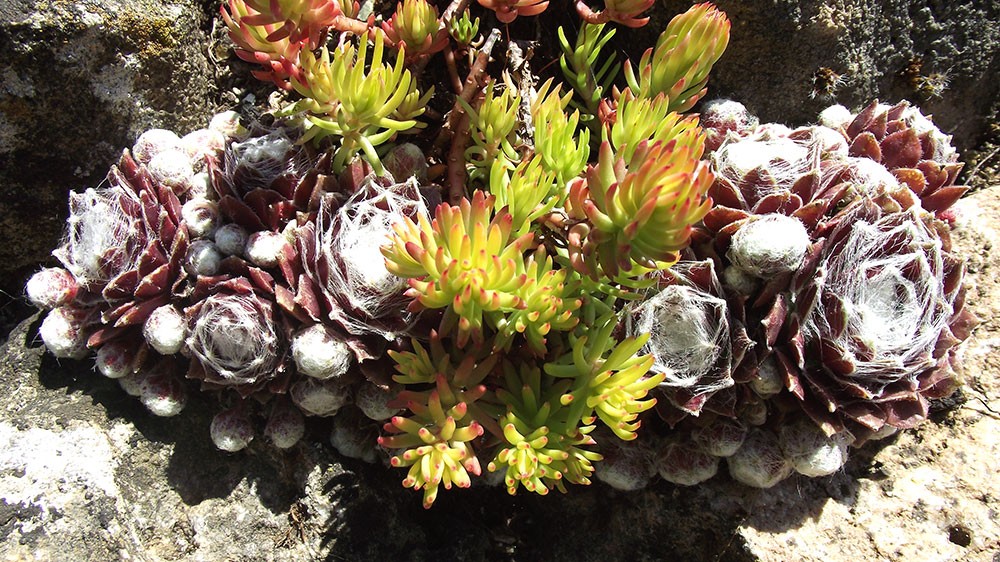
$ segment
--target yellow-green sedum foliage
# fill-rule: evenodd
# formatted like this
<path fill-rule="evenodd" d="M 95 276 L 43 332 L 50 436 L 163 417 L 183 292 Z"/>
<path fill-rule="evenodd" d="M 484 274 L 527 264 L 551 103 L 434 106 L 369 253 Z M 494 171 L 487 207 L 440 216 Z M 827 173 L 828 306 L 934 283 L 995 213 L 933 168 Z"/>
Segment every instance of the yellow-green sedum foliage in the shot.
<path fill-rule="evenodd" d="M 728 43 L 728 19 L 706 3 L 675 19 L 636 68 L 626 63 L 624 78 L 616 61 L 604 53 L 617 25 L 641 26 L 648 0 L 609 3 L 601 13 L 578 4 L 584 22 L 573 42 L 560 28 L 561 69 L 567 83 L 550 78 L 536 87 L 528 66 L 503 75 L 484 76 L 498 31 L 483 43 L 470 12 L 440 14 L 425 0 L 403 0 L 379 28 L 336 10 L 337 46 L 312 44 L 291 30 L 277 32 L 285 13 L 268 16 L 232 0 L 228 26 L 249 59 L 265 66 L 260 76 L 291 88 L 298 98 L 277 113 L 302 125 L 298 142 L 331 152 L 334 173 L 365 160 L 377 176 L 400 173 L 398 163 L 382 163 L 402 134 L 421 133 L 423 116 L 435 92 L 417 84 L 451 82 L 455 95 L 444 102 L 453 108 L 435 143 L 427 142 L 433 126 L 415 137 L 448 171 L 435 177 L 448 182 L 448 200 L 432 212 L 398 217 L 382 250 L 388 272 L 407 280 L 408 312 L 422 315 L 418 326 L 436 326 L 430 334 L 412 332 L 409 343 L 388 352 L 397 372 L 392 381 L 404 388 L 388 405 L 402 411 L 385 422 L 379 444 L 392 452 L 391 464 L 408 471 L 402 485 L 422 491 L 429 507 L 443 488 L 466 487 L 486 468 L 500 474 L 510 494 L 521 488 L 540 494 L 572 484 L 588 484 L 608 440 L 634 440 L 641 431 L 642 415 L 657 403 L 649 394 L 665 377 L 648 373 L 654 358 L 640 354 L 648 336 L 623 337 L 623 305 L 675 262 L 688 243 L 692 227 L 712 205 L 706 194 L 713 177 L 701 160 L 705 143 L 696 116 L 681 116 L 703 95 L 707 74 Z M 541 12 L 546 3 L 479 2 L 504 21 Z M 439 55 L 446 63 L 450 79 L 420 80 Z M 264 41 L 301 40 L 267 49 Z"/>

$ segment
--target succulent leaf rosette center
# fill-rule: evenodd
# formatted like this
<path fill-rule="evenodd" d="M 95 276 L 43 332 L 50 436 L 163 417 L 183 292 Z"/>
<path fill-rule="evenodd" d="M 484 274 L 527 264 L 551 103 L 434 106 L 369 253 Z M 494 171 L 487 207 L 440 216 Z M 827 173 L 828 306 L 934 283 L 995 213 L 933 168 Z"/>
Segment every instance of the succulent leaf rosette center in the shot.
<path fill-rule="evenodd" d="M 935 364 L 933 353 L 936 341 L 952 314 L 952 303 L 945 291 L 944 276 L 945 272 L 941 243 L 915 213 L 891 214 L 871 223 L 859 221 L 832 235 L 840 239 L 830 246 L 825 261 L 826 277 L 822 295 L 806 324 L 807 339 L 823 344 L 826 357 L 835 358 L 832 369 L 850 377 L 864 394 L 874 396 L 881 393 L 884 386 L 902 379 L 912 379 L 920 371 Z"/>
<path fill-rule="evenodd" d="M 211 369 L 217 377 L 214 382 L 230 385 L 250 385 L 272 378 L 280 359 L 277 353 L 278 338 L 273 324 L 271 306 L 254 295 L 223 294 L 210 296 L 190 311 L 190 335 L 187 342 L 192 354 L 196 356 L 204 366 Z"/>

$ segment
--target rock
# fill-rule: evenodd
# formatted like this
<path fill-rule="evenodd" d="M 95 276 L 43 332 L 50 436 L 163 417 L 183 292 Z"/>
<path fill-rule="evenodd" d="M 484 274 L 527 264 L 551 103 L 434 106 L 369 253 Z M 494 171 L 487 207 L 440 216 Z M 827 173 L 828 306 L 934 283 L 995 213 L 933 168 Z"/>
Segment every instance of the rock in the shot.
<path fill-rule="evenodd" d="M 1 349 L 0 386 L 8 397 L 0 406 L 0 551 L 38 560 L 104 561 L 113 559 L 275 561 L 407 559 L 533 559 L 603 561 L 627 557 L 655 560 L 669 555 L 692 561 L 750 562 L 734 529 L 745 513 L 737 499 L 751 494 L 747 489 L 724 479 L 692 489 L 678 488 L 661 481 L 639 492 L 619 493 L 598 482 L 589 487 L 570 486 L 570 494 L 508 496 L 503 489 L 483 486 L 443 492 L 430 512 L 421 508 L 421 494 L 400 487 L 401 471 L 342 458 L 328 445 L 329 419 L 312 419 L 303 442 L 284 452 L 267 447 L 264 440 L 254 440 L 246 450 L 232 455 L 214 449 L 209 436 L 210 419 L 219 407 L 207 396 L 193 391 L 187 408 L 174 418 L 156 418 L 112 381 L 92 371 L 89 361 L 56 361 L 37 344 L 38 315 L 19 323 Z"/>
<path fill-rule="evenodd" d="M 213 72 L 207 54 L 206 21 L 218 11 L 211 1 L 201 5 L 195 0 L 112 0 L 104 2 L 9 0 L 0 5 L 0 105 L 0 240 L 0 288 L 19 295 L 25 275 L 47 259 L 62 231 L 67 209 L 67 191 L 97 185 L 125 146 L 130 146 L 140 132 L 153 127 L 168 127 L 182 133 L 204 126 L 215 108 Z"/>
<path fill-rule="evenodd" d="M 844 471 L 827 478 L 787 480 L 746 508 L 752 512 L 738 532 L 755 561 L 939 560 L 994 560 L 1000 549 L 1000 531 L 995 518 L 1000 509 L 1000 480 L 996 476 L 996 459 L 1000 457 L 1000 358 L 996 348 L 1000 341 L 1000 266 L 995 253 L 1000 244 L 1000 186 L 993 186 L 961 201 L 953 208 L 958 217 L 952 238 L 957 252 L 968 260 L 968 304 L 983 322 L 964 345 L 964 382 L 959 396 L 949 404 L 940 404 L 932 422 L 856 451 Z"/>
<path fill-rule="evenodd" d="M 710 77 L 708 99 L 726 97 L 741 101 L 764 122 L 780 122 L 795 125 L 814 122 L 819 111 L 836 102 L 858 110 L 875 97 L 892 104 L 906 98 L 934 117 L 935 124 L 952 135 L 960 151 L 980 145 L 990 125 L 1000 117 L 1000 83 L 995 78 L 1000 70 L 1000 5 L 993 1 L 937 2 L 926 0 L 749 0 L 719 0 L 715 2 L 733 21 L 730 45 Z M 650 44 L 672 15 L 685 11 L 691 1 L 665 0 L 647 27 L 622 34 L 629 46 Z"/>

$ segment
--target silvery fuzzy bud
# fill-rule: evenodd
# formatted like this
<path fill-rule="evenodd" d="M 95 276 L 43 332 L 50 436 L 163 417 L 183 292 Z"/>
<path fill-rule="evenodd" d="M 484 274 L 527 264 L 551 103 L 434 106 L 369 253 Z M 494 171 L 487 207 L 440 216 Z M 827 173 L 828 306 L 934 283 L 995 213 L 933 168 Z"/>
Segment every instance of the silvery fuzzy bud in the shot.
<path fill-rule="evenodd" d="M 692 441 L 708 454 L 719 457 L 728 457 L 736 453 L 743 443 L 747 434 L 747 427 L 741 422 L 724 418 L 719 418 L 706 425 L 698 428 L 692 432 Z"/>
<path fill-rule="evenodd" d="M 217 203 L 204 198 L 198 198 L 187 201 L 182 208 L 182 218 L 184 223 L 187 227 L 188 232 L 192 238 L 200 238 L 207 237 L 214 233 L 219 221 L 219 209 Z"/>
<path fill-rule="evenodd" d="M 362 383 L 355 393 L 355 405 L 370 419 L 376 421 L 384 421 L 389 419 L 398 413 L 400 409 L 388 407 L 388 402 L 398 394 L 399 390 L 391 388 L 384 388 L 374 384 Z"/>
<path fill-rule="evenodd" d="M 180 195 L 186 193 L 191 187 L 190 181 L 194 171 L 189 154 L 181 148 L 157 153 L 147 165 L 148 172 L 155 181 L 169 188 L 176 194 Z"/>
<path fill-rule="evenodd" d="M 226 137 L 230 138 L 246 134 L 246 129 L 240 123 L 240 115 L 234 111 L 229 110 L 221 112 L 213 116 L 210 121 L 209 128 L 222 134 Z"/>
<path fill-rule="evenodd" d="M 351 364 L 354 354 L 343 340 L 330 328 L 322 324 L 315 324 L 296 333 L 292 338 L 291 347 L 293 358 L 299 372 L 305 375 L 322 380 L 340 377 L 346 373 Z"/>
<path fill-rule="evenodd" d="M 217 159 L 222 150 L 224 150 L 226 142 L 226 137 L 222 132 L 208 128 L 195 130 L 181 138 L 182 143 L 196 169 L 202 169 L 207 158 Z"/>
<path fill-rule="evenodd" d="M 335 415 L 341 407 L 348 403 L 350 398 L 350 391 L 348 386 L 330 382 L 326 382 L 311 378 L 304 378 L 293 385 L 289 391 L 289 395 L 295 404 L 307 415 L 323 417 Z"/>
<path fill-rule="evenodd" d="M 752 295 L 757 290 L 761 280 L 735 266 L 730 266 L 723 269 L 722 280 L 724 286 L 734 292 L 740 295 Z"/>
<path fill-rule="evenodd" d="M 765 279 L 780 274 L 795 271 L 802 263 L 810 242 L 809 234 L 800 220 L 780 214 L 769 214 L 745 223 L 733 236 L 727 256 L 734 265 L 754 276 Z"/>
<path fill-rule="evenodd" d="M 133 342 L 128 339 L 116 339 L 102 345 L 97 351 L 95 362 L 98 371 L 103 375 L 112 379 L 119 379 L 135 373 L 137 353 Z"/>
<path fill-rule="evenodd" d="M 633 491 L 641 489 L 647 486 L 650 480 L 656 473 L 649 450 L 642 446 L 621 445 L 613 454 L 606 455 L 604 461 L 595 464 L 595 476 L 604 483 L 618 490 L 625 491 Z"/>
<path fill-rule="evenodd" d="M 149 164 L 154 157 L 160 153 L 170 150 L 174 150 L 184 148 L 179 136 L 172 131 L 161 129 L 151 129 L 144 132 L 139 136 L 134 145 L 132 150 L 132 154 L 136 161 L 142 164 Z"/>
<path fill-rule="evenodd" d="M 273 267 L 277 266 L 284 249 L 288 242 L 282 234 L 269 231 L 262 231 L 253 233 L 248 237 L 244 251 L 244 255 L 254 264 L 261 267 Z"/>
<path fill-rule="evenodd" d="M 719 458 L 700 450 L 690 443 L 667 442 L 657 454 L 655 466 L 661 478 L 676 485 L 687 486 L 693 486 L 708 480 L 717 474 L 719 462 Z"/>
<path fill-rule="evenodd" d="M 45 268 L 31 276 L 26 285 L 26 294 L 31 303 L 39 309 L 48 310 L 67 304 L 75 298 L 78 291 L 78 285 L 74 276 L 64 268 Z"/>
<path fill-rule="evenodd" d="M 164 305 L 154 310 L 147 318 L 143 327 L 143 336 L 152 348 L 162 355 L 170 355 L 178 353 L 183 346 L 187 335 L 187 323 L 182 313 L 172 305 Z"/>
<path fill-rule="evenodd" d="M 47 349 L 57 358 L 65 358 L 80 359 L 86 356 L 88 352 L 87 344 L 88 334 L 86 328 L 91 316 L 90 311 L 69 307 L 59 307 L 50 311 L 43 321 L 39 329 L 39 333 Z"/>
<path fill-rule="evenodd" d="M 216 447 L 226 452 L 237 452 L 247 447 L 254 437 L 254 432 L 251 422 L 242 409 L 237 407 L 218 413 L 212 420 L 210 428 L 211 438 Z"/>
<path fill-rule="evenodd" d="M 157 366 L 153 371 L 140 377 L 138 383 L 139 397 L 144 406 L 154 415 L 162 417 L 171 417 L 180 413 L 186 405 L 187 394 L 182 380 L 168 369 Z"/>
<path fill-rule="evenodd" d="M 747 485 L 759 488 L 771 488 L 790 475 L 792 471 L 792 465 L 786 458 L 781 448 L 777 437 L 769 431 L 758 429 L 752 429 L 749 433 L 741 448 L 732 456 L 727 459 L 730 475 L 736 480 Z"/>
<path fill-rule="evenodd" d="M 264 436 L 270 440 L 274 446 L 280 449 L 288 449 L 300 441 L 305 432 L 305 423 L 301 411 L 285 399 L 279 399 L 273 406 L 264 431 Z"/>
<path fill-rule="evenodd" d="M 135 397 L 139 397 L 141 394 L 140 386 L 142 375 L 134 372 L 131 372 L 117 379 L 120 386 L 128 395 Z"/>
<path fill-rule="evenodd" d="M 330 443 L 336 449 L 338 453 L 346 457 L 361 460 L 367 463 L 375 463 L 378 459 L 378 451 L 376 445 L 377 432 L 366 424 L 367 420 L 353 409 L 346 409 L 333 418 L 333 428 L 330 435 Z"/>
<path fill-rule="evenodd" d="M 719 99 L 705 103 L 700 116 L 700 122 L 706 134 L 706 149 L 710 151 L 718 149 L 728 133 L 745 134 L 751 131 L 759 122 L 741 102 L 725 99 Z"/>
<path fill-rule="evenodd" d="M 224 256 L 219 251 L 214 243 L 208 240 L 203 239 L 194 241 L 189 245 L 185 259 L 184 268 L 191 276 L 212 276 L 217 274 L 222 260 Z"/>
<path fill-rule="evenodd" d="M 207 172 L 198 172 L 190 177 L 190 188 L 185 196 L 189 199 L 212 199 L 217 197 L 210 176 Z"/>
<path fill-rule="evenodd" d="M 833 129 L 846 129 L 850 123 L 854 120 L 854 116 L 849 109 L 842 105 L 837 104 L 829 107 L 820 112 L 818 116 L 818 123 L 823 126 Z"/>
<path fill-rule="evenodd" d="M 225 224 L 216 230 L 214 236 L 217 249 L 225 256 L 241 256 L 247 243 L 249 233 L 241 226 L 234 224 Z"/>
<path fill-rule="evenodd" d="M 801 474 L 811 477 L 826 476 L 840 470 L 847 461 L 849 436 L 843 432 L 828 437 L 819 427 L 807 420 L 798 420 L 792 423 L 782 426 L 779 436 L 782 449 L 795 470 Z"/>
<path fill-rule="evenodd" d="M 780 393 L 784 388 L 784 383 L 778 369 L 776 361 L 773 356 L 768 356 L 759 366 L 756 377 L 750 381 L 750 388 L 759 396 L 766 399 Z"/>

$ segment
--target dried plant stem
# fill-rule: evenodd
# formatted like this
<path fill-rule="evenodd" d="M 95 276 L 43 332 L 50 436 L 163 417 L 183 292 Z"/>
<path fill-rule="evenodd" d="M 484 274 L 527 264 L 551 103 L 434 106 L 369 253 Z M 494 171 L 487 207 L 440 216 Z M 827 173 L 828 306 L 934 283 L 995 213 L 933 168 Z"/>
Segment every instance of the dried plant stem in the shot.
<path fill-rule="evenodd" d="M 472 98 L 479 90 L 481 79 L 489 60 L 491 52 L 500 35 L 499 29 L 494 28 L 480 50 L 449 115 L 446 127 L 441 132 L 437 140 L 440 147 L 452 139 L 452 144 L 448 154 L 448 198 L 453 203 L 457 203 L 465 194 L 465 181 L 466 177 L 464 153 L 469 137 L 469 119 L 458 99 L 468 104 L 472 102 Z"/>

